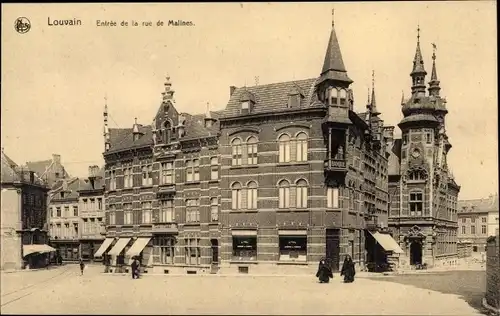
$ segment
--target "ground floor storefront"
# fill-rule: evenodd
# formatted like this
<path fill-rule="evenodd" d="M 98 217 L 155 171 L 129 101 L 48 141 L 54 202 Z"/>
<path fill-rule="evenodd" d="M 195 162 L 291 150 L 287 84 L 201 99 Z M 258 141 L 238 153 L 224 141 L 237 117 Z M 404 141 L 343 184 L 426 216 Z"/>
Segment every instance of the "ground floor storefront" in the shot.
<path fill-rule="evenodd" d="M 107 266 L 106 270 L 112 272 L 128 272 L 133 258 L 138 259 L 144 273 L 228 273 L 282 273 L 317 269 L 318 262 L 323 258 L 327 259 L 334 271 L 339 272 L 346 255 L 351 256 L 359 269 L 363 270 L 369 262 L 387 262 L 387 254 L 398 254 L 402 251 L 390 235 L 371 232 L 363 229 L 315 228 L 288 228 L 284 229 L 274 228 L 203 230 L 187 229 L 169 233 L 153 233 L 149 235 L 134 235 L 109 236 L 104 240 L 98 250 L 94 253 L 94 257 L 102 258 Z"/>
<path fill-rule="evenodd" d="M 51 261 L 58 263 L 62 261 L 76 262 L 80 260 L 80 242 L 71 240 L 72 241 L 57 240 L 56 242 L 54 239 L 51 243 L 52 247 L 56 249 L 55 253 L 51 259 Z"/>
<path fill-rule="evenodd" d="M 81 239 L 80 242 L 80 251 L 82 260 L 87 261 L 94 261 L 96 260 L 99 261 L 103 259 L 98 257 L 98 258 L 94 257 L 94 255 L 101 246 L 103 243 L 103 239 Z"/>

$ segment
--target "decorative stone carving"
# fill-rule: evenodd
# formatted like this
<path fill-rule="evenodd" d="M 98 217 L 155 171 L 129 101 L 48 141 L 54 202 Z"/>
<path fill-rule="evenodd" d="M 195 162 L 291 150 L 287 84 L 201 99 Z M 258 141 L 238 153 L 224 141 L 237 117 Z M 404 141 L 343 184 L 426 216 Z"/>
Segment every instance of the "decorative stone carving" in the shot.
<path fill-rule="evenodd" d="M 426 238 L 425 234 L 422 232 L 421 228 L 416 225 L 414 225 L 408 232 L 405 236 L 404 239 L 405 239 L 407 243 L 414 241 L 421 242 Z"/>

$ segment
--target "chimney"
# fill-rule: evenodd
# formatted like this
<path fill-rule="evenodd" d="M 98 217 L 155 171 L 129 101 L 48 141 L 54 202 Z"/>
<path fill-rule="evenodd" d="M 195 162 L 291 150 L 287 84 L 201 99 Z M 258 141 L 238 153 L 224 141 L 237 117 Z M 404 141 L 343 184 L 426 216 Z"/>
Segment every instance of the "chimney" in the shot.
<path fill-rule="evenodd" d="M 91 165 L 93 166 L 89 166 L 88 171 L 89 169 L 89 173 L 88 178 L 93 189 L 94 187 L 95 189 L 95 180 L 97 176 L 99 171 L 99 167 L 96 165 Z"/>
<path fill-rule="evenodd" d="M 55 164 L 61 164 L 61 156 L 58 154 L 52 154 L 52 159 Z"/>
<path fill-rule="evenodd" d="M 383 129 L 383 137 L 386 138 L 388 143 L 392 144 L 392 143 L 394 139 L 394 126 L 384 126 Z"/>
<path fill-rule="evenodd" d="M 230 96 L 232 96 L 232 95 L 236 89 L 236 86 L 230 86 Z"/>

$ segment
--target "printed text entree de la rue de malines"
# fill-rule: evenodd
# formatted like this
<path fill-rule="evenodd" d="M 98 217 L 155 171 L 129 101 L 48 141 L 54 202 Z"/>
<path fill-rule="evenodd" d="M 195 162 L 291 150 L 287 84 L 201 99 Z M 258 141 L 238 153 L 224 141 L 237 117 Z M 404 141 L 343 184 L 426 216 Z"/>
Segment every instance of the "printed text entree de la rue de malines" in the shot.
<path fill-rule="evenodd" d="M 156 21 L 130 20 L 114 21 L 116 20 L 96 20 L 95 25 L 99 27 L 158 27 L 167 26 L 192 26 L 196 25 L 191 21 L 179 20 L 160 20 Z M 69 19 L 54 19 L 48 16 L 47 22 L 49 26 L 82 26 L 83 24 L 82 20 L 77 18 Z"/>

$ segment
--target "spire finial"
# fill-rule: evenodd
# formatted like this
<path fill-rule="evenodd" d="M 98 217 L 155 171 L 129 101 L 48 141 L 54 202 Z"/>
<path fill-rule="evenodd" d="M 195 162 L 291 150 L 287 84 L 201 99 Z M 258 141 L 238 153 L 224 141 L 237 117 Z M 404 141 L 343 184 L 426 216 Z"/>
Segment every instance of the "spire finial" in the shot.
<path fill-rule="evenodd" d="M 435 55 L 437 48 L 437 47 L 435 43 L 431 43 L 431 44 L 433 47 L 433 52 L 432 59 L 435 60 L 436 58 L 436 53 Z"/>
<path fill-rule="evenodd" d="M 367 105 L 371 104 L 370 103 L 370 89 L 368 86 L 367 91 Z"/>
<path fill-rule="evenodd" d="M 420 36 L 420 27 L 418 23 L 417 30 L 417 41 L 419 44 Z"/>
<path fill-rule="evenodd" d="M 333 7 L 332 9 L 332 27 L 334 27 L 334 13 L 335 9 Z"/>
<path fill-rule="evenodd" d="M 134 118 L 134 121 L 137 126 L 137 118 Z"/>
<path fill-rule="evenodd" d="M 373 69 L 372 71 L 372 90 L 374 90 L 375 75 L 375 73 Z"/>
<path fill-rule="evenodd" d="M 207 102 L 207 113 L 210 113 L 210 104 L 211 103 Z"/>
<path fill-rule="evenodd" d="M 404 90 L 402 90 L 401 105 L 404 105 Z"/>

